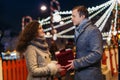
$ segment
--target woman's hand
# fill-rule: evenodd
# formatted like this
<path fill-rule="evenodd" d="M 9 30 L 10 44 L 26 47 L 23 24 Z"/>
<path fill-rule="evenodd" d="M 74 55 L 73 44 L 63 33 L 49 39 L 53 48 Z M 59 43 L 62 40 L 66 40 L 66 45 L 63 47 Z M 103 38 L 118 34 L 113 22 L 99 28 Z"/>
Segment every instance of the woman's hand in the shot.
<path fill-rule="evenodd" d="M 57 64 L 58 72 L 64 71 L 65 70 L 64 67 L 59 64 Z"/>
<path fill-rule="evenodd" d="M 65 70 L 64 67 L 57 63 L 59 62 L 56 61 L 51 61 L 51 62 L 56 64 L 56 68 L 58 69 L 58 72 L 60 72 L 64 70 Z"/>

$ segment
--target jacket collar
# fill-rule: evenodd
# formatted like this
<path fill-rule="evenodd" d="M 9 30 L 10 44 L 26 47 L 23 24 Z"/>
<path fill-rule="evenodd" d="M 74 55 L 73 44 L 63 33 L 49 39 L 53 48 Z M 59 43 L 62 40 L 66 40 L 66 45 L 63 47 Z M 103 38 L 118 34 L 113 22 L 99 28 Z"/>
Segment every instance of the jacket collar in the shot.
<path fill-rule="evenodd" d="M 87 19 L 83 20 L 83 21 L 75 30 L 75 42 L 76 44 L 79 37 L 84 31 L 91 23 L 91 21 Z"/>
<path fill-rule="evenodd" d="M 79 27 L 76 27 L 76 30 L 79 32 L 83 29 L 87 27 L 85 25 L 90 22 L 90 20 L 86 18 L 77 26 Z"/>

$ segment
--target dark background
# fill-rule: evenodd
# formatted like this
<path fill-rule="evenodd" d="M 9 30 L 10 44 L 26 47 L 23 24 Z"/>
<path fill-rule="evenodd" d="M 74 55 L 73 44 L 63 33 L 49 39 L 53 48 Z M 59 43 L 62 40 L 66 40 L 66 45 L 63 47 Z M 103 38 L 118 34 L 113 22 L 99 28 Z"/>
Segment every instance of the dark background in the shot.
<path fill-rule="evenodd" d="M 50 9 L 49 11 L 50 5 L 50 0 L 0 0 L 0 30 L 4 30 L 9 29 L 12 31 L 18 32 L 21 31 L 21 26 L 22 18 L 23 16 L 27 16 L 27 15 L 32 17 L 34 19 L 38 19 L 38 17 L 43 18 L 44 18 L 50 15 Z M 60 4 L 61 8 L 61 11 L 68 11 L 66 10 L 70 11 L 74 6 L 79 5 L 85 5 L 86 7 L 90 7 L 99 5 L 109 0 L 58 0 Z M 43 4 L 47 5 L 48 9 L 47 11 L 43 13 L 43 12 L 40 11 L 40 6 Z"/>

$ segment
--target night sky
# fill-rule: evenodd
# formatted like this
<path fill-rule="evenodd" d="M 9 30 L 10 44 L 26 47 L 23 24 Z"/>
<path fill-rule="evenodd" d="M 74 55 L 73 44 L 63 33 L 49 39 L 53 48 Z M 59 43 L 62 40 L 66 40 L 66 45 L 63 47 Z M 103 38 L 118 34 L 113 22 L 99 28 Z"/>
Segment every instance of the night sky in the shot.
<path fill-rule="evenodd" d="M 51 10 L 47 9 L 49 10 L 45 12 L 44 13 L 40 11 L 39 7 L 40 7 L 41 4 L 46 4 L 49 9 L 50 4 L 50 0 L 0 0 L 0 29 L 2 30 L 11 29 L 13 31 L 17 31 L 17 32 L 21 30 L 21 21 L 23 16 L 27 16 L 27 15 L 32 17 L 34 19 L 38 19 L 39 16 L 41 18 L 49 16 L 50 13 L 48 12 Z M 85 5 L 86 7 L 90 7 L 94 6 L 99 5 L 109 0 L 57 0 L 60 2 L 61 10 L 62 11 L 71 10 L 74 6 L 81 5 Z"/>

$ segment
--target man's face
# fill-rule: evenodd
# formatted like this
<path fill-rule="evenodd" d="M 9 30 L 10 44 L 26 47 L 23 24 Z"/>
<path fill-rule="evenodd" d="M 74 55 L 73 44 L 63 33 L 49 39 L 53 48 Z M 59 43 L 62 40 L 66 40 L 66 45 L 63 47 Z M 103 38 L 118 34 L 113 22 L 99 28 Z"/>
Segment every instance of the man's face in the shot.
<path fill-rule="evenodd" d="M 74 26 L 76 26 L 80 24 L 84 18 L 85 16 L 84 15 L 80 16 L 77 10 L 78 9 L 76 9 L 72 11 L 72 21 Z"/>

